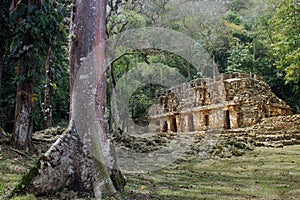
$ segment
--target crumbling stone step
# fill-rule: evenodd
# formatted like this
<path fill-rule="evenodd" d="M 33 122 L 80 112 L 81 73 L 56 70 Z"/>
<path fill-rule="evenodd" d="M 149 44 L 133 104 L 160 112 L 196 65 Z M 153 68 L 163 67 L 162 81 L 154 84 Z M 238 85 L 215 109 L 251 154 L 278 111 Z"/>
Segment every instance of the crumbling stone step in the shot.
<path fill-rule="evenodd" d="M 273 131 L 267 130 L 269 131 L 261 129 L 254 132 L 256 133 L 254 134 L 259 135 L 263 135 L 261 136 L 268 135 L 280 135 L 286 133 L 286 131 L 285 130 L 277 131 Z"/>
<path fill-rule="evenodd" d="M 272 142 L 261 142 L 255 141 L 254 145 L 258 147 L 262 147 L 260 146 L 266 147 L 281 148 L 285 145 L 280 141 Z"/>
<path fill-rule="evenodd" d="M 283 134 L 279 134 L 277 135 L 271 134 L 273 135 L 259 135 L 255 137 L 256 140 L 261 141 L 276 141 L 285 139 L 287 137 Z"/>
<path fill-rule="evenodd" d="M 284 146 L 285 145 L 293 145 L 300 144 L 300 140 L 294 139 L 290 139 L 292 140 L 285 140 L 282 142 Z"/>

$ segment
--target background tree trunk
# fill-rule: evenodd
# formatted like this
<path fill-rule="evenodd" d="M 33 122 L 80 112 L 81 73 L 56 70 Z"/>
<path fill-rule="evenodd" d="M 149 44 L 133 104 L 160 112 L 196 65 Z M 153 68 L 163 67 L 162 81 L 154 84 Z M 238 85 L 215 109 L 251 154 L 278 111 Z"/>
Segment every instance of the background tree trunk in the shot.
<path fill-rule="evenodd" d="M 128 119 L 130 114 L 129 111 L 129 107 L 127 106 L 125 106 L 125 111 L 123 112 L 123 116 L 121 116 L 123 121 L 122 125 L 122 129 L 126 134 L 128 131 Z M 125 81 L 129 80 L 128 79 L 129 63 L 126 63 L 125 77 Z M 125 93 L 124 99 L 128 99 L 127 93 Z"/>
<path fill-rule="evenodd" d="M 53 49 L 49 48 L 48 53 L 46 60 L 45 67 L 45 83 L 44 98 L 43 117 L 43 124 L 45 129 L 52 127 L 52 104 L 53 86 L 53 76 L 51 68 L 52 50 Z"/>
<path fill-rule="evenodd" d="M 110 75 L 110 96 L 109 100 L 110 99 L 109 122 L 109 132 L 119 139 L 121 138 L 121 129 L 119 126 L 120 122 L 120 118 L 117 104 L 116 99 L 117 98 L 116 95 L 115 86 L 116 84 L 114 76 L 114 64 L 113 62 L 110 66 L 110 71 L 109 69 Z"/>
<path fill-rule="evenodd" d="M 13 145 L 20 149 L 27 150 L 31 149 L 31 139 L 33 128 L 32 114 L 34 109 L 34 99 L 35 101 L 34 92 L 34 83 L 33 78 L 30 72 L 30 67 L 28 63 L 30 62 L 30 50 L 27 50 L 27 52 L 24 52 L 19 61 L 18 69 L 17 70 L 18 76 L 15 113 L 14 122 L 14 127 L 12 141 Z M 29 32 L 26 30 L 22 36 L 22 43 L 23 47 L 26 47 L 33 43 Z M 27 7 L 27 11 L 26 17 L 30 15 L 30 11 L 31 7 L 35 5 L 39 5 L 39 0 L 34 0 L 32 1 L 26 1 Z M 14 5 L 12 1 L 12 3 L 12 8 Z"/>
<path fill-rule="evenodd" d="M 33 127 L 32 114 L 34 106 L 33 87 L 33 81 L 31 77 L 28 77 L 28 66 L 26 66 L 25 61 L 27 59 L 27 56 L 23 56 L 19 62 L 18 73 L 18 77 L 20 81 L 17 90 L 16 100 L 15 117 L 13 134 L 12 138 L 14 146 L 20 149 L 26 150 L 28 151 L 31 147 L 31 139 Z"/>

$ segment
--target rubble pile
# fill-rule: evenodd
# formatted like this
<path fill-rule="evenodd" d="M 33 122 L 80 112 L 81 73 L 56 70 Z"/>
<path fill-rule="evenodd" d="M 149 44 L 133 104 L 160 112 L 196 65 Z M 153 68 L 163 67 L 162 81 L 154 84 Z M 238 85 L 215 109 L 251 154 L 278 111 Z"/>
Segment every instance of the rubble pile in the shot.
<path fill-rule="evenodd" d="M 224 80 L 225 86 L 226 94 L 226 100 L 228 101 L 233 100 L 237 108 L 238 117 L 238 121 L 239 127 L 248 127 L 259 122 L 262 118 L 276 116 L 280 116 L 284 115 L 291 114 L 291 109 L 287 106 L 285 102 L 277 97 L 272 91 L 270 87 L 264 82 L 258 79 L 250 78 L 233 78 Z"/>
<path fill-rule="evenodd" d="M 230 130 L 223 130 L 220 141 L 236 141 L 236 143 L 240 143 L 251 144 L 254 146 L 278 147 L 282 147 L 286 145 L 291 145 L 300 144 L 300 114 L 296 115 L 278 116 L 276 117 L 264 118 L 261 122 L 253 126 L 247 128 L 243 128 Z"/>

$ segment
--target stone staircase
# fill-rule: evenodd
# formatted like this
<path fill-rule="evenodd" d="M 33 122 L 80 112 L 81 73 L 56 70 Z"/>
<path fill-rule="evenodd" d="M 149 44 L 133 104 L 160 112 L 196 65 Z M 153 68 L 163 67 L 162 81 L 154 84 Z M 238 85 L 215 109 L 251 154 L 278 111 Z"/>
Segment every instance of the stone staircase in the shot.
<path fill-rule="evenodd" d="M 211 157 L 217 156 L 218 157 L 224 157 L 239 156 L 244 155 L 247 150 L 252 150 L 256 147 L 261 146 L 270 147 L 274 147 L 278 148 L 287 145 L 291 145 L 300 144 L 300 115 L 289 115 L 285 116 L 265 118 L 259 123 L 251 127 L 234 129 L 223 130 L 219 129 L 195 132 L 194 135 L 194 139 L 193 143 L 191 147 L 191 152 L 187 152 L 191 155 L 196 155 L 201 158 L 205 159 Z"/>
<path fill-rule="evenodd" d="M 300 144 L 300 115 L 290 115 L 286 116 L 279 116 L 275 117 L 265 118 L 259 123 L 253 126 L 248 128 L 244 128 L 228 130 L 223 130 L 222 135 L 222 139 L 236 138 L 237 141 L 250 142 L 257 146 L 278 147 L 282 147 L 285 145 L 289 145 Z"/>

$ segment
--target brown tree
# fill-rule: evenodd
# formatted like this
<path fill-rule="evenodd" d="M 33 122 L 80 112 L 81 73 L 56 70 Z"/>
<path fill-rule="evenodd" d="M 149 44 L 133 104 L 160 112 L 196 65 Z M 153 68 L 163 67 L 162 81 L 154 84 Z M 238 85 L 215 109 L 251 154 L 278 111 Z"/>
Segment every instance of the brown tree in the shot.
<path fill-rule="evenodd" d="M 70 55 L 71 109 L 71 117 L 68 131 L 63 134 L 52 146 L 39 161 L 37 167 L 29 173 L 30 178 L 24 178 L 22 190 L 33 192 L 38 195 L 43 195 L 56 192 L 65 188 L 76 191 L 86 193 L 93 193 L 98 200 L 104 197 L 113 197 L 118 199 L 117 193 L 115 188 L 120 189 L 124 186 L 124 182 L 117 164 L 113 147 L 108 136 L 106 114 L 105 115 L 106 101 L 106 82 L 105 49 L 105 22 L 106 0 L 89 0 L 87 1 L 75 1 L 72 21 L 71 32 L 72 37 Z M 84 60 L 89 60 L 90 68 L 93 71 L 87 71 L 84 77 L 90 75 L 90 80 L 89 78 L 83 81 L 95 83 L 96 91 L 94 98 L 95 102 L 90 102 L 88 98 L 79 95 L 77 79 L 81 76 Z M 91 105 L 95 106 L 96 125 L 100 129 L 91 129 L 88 119 L 94 113 L 89 113 L 82 104 Z M 84 101 L 79 105 L 77 100 L 82 100 L 83 97 Z M 86 126 L 82 125 L 81 121 L 87 121 Z"/>
<path fill-rule="evenodd" d="M 25 63 L 28 58 L 27 56 L 23 56 L 19 62 L 18 72 L 18 76 L 21 80 L 24 76 L 24 78 L 18 86 L 17 91 L 15 117 L 13 136 L 13 145 L 21 149 L 29 150 L 31 147 L 31 137 L 33 128 L 32 115 L 34 103 L 33 88 L 33 82 L 32 77 L 28 77 L 29 70 Z"/>
<path fill-rule="evenodd" d="M 13 135 L 12 139 L 13 145 L 20 149 L 27 150 L 31 149 L 31 138 L 33 127 L 32 115 L 34 107 L 34 81 L 32 76 L 30 73 L 30 68 L 29 63 L 31 58 L 30 53 L 29 46 L 34 42 L 29 33 L 27 29 L 22 36 L 22 42 L 24 51 L 20 58 L 17 71 L 18 76 L 18 80 L 16 99 L 16 104 L 14 122 L 14 126 Z M 29 8 L 32 6 L 35 6 L 39 4 L 39 1 L 26 1 L 26 8 L 27 10 L 26 15 L 30 14 Z M 12 1 L 12 6 L 13 5 L 14 1 Z M 28 16 L 22 16 L 25 18 Z"/>

